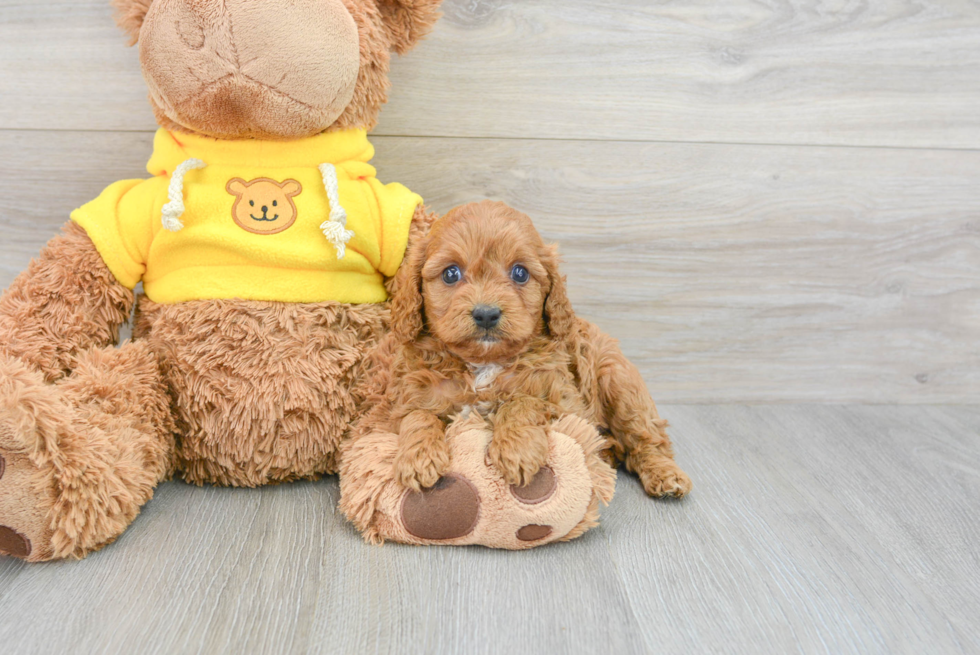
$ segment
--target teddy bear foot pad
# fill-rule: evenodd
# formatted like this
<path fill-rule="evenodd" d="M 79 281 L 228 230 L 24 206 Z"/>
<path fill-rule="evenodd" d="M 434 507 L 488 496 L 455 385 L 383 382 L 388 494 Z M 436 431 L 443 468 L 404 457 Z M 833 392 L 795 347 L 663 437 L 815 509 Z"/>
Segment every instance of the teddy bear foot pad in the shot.
<path fill-rule="evenodd" d="M 29 556 L 31 552 L 31 543 L 29 539 L 14 529 L 0 524 L 0 554 L 10 555 L 22 558 Z M 6 461 L 2 454 L 0 454 L 0 483 L 2 483 L 6 465 Z"/>
<path fill-rule="evenodd" d="M 403 497 L 400 510 L 401 522 L 408 533 L 420 539 L 436 541 L 462 538 L 472 533 L 479 522 L 481 505 L 479 492 L 472 482 L 458 474 L 450 474 L 440 479 L 436 485 L 419 493 L 406 493 Z M 557 488 L 557 479 L 551 468 L 546 466 L 539 470 L 530 483 L 525 487 L 511 486 L 509 491 L 517 501 L 529 505 L 534 505 L 548 500 Z M 554 531 L 553 526 L 530 523 L 519 528 L 514 535 L 519 541 L 532 542 L 548 538 Z"/>
<path fill-rule="evenodd" d="M 372 543 L 388 540 L 412 544 L 479 545 L 518 550 L 576 537 L 597 524 L 599 502 L 608 503 L 615 485 L 615 471 L 597 456 L 603 442 L 591 425 L 576 417 L 566 417 L 551 426 L 548 464 L 541 468 L 529 484 L 522 487 L 508 485 L 486 459 L 485 452 L 492 435 L 480 418 L 470 418 L 454 423 L 447 432 L 452 454 L 452 469 L 433 486 L 418 493 L 404 488 L 393 479 L 391 465 L 397 445 L 397 436 L 388 434 L 370 435 L 359 440 L 346 454 L 341 479 L 341 508 Z M 361 484 L 344 484 L 360 478 Z"/>
<path fill-rule="evenodd" d="M 0 556 L 10 556 L 33 561 L 43 558 L 43 546 L 50 543 L 51 531 L 46 524 L 45 513 L 41 508 L 43 504 L 35 491 L 35 478 L 38 472 L 25 453 L 11 451 L 11 429 L 0 421 Z"/>

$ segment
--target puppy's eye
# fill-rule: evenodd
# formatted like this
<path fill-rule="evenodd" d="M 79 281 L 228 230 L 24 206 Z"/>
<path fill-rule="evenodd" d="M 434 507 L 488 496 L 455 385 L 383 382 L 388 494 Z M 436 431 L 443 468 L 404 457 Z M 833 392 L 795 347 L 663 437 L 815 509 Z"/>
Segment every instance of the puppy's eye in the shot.
<path fill-rule="evenodd" d="M 518 264 L 517 264 L 512 267 L 510 274 L 511 279 L 518 284 L 522 285 L 528 282 L 530 278 L 530 274 L 526 268 Z"/>
<path fill-rule="evenodd" d="M 448 285 L 454 285 L 462 279 L 462 273 L 460 268 L 456 264 L 448 267 L 443 271 L 442 276 L 443 281 Z"/>
<path fill-rule="evenodd" d="M 254 200 L 250 200 L 250 206 L 253 206 L 253 208 L 255 204 Z"/>

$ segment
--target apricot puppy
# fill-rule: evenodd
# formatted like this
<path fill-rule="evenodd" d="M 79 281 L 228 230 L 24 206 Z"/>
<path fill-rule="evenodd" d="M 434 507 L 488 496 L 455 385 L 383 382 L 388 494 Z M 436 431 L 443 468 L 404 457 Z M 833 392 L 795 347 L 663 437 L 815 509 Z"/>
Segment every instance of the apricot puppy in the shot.
<path fill-rule="evenodd" d="M 476 411 L 489 419 L 494 434 L 486 456 L 509 484 L 525 485 L 548 459 L 547 425 L 562 415 L 575 414 L 595 424 L 607 437 L 608 460 L 638 474 L 647 492 L 654 496 L 687 494 L 692 483 L 676 464 L 665 427 L 637 369 L 622 354 L 616 342 L 593 325 L 574 316 L 558 266 L 557 248 L 545 245 L 527 216 L 499 202 L 485 201 L 456 208 L 434 223 L 428 237 L 412 245 L 394 283 L 392 310 L 391 358 L 382 399 L 355 428 L 359 434 L 386 431 L 400 435 L 394 470 L 399 483 L 416 490 L 434 485 L 449 469 L 450 455 L 445 436 L 446 426 L 461 414 Z"/>

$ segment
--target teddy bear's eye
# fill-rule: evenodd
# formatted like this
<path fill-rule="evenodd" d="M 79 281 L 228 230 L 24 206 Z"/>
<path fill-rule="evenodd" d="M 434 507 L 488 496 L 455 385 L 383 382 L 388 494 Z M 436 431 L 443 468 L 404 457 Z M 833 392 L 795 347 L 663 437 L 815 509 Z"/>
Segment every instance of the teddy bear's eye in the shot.
<path fill-rule="evenodd" d="M 253 206 L 253 208 L 255 204 L 254 200 L 250 200 L 250 206 Z"/>
<path fill-rule="evenodd" d="M 277 206 L 277 202 L 275 199 L 272 203 L 272 206 L 275 207 Z"/>

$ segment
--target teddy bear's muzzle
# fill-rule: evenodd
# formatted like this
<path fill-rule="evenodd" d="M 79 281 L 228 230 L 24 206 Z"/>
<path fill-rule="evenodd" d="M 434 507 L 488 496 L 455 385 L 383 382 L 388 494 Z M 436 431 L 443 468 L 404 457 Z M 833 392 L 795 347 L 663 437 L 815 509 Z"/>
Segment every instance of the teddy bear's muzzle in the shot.
<path fill-rule="evenodd" d="M 351 101 L 359 70 L 359 39 L 356 24 L 341 0 L 296 0 L 290 3 L 268 3 L 245 0 L 158 0 L 151 5 L 140 35 L 140 60 L 155 108 L 172 121 L 193 131 L 221 138 L 299 138 L 319 133 L 335 121 Z"/>

